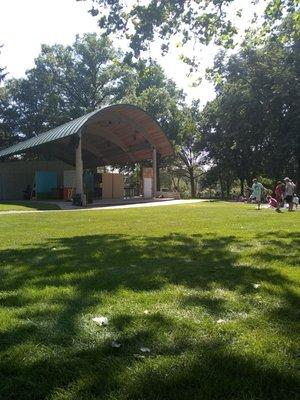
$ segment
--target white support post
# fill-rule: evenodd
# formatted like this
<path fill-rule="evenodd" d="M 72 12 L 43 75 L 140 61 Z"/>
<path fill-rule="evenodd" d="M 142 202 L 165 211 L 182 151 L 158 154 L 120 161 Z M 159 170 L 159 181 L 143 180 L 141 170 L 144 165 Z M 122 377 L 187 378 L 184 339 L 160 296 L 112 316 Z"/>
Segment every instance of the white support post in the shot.
<path fill-rule="evenodd" d="M 156 148 L 153 148 L 153 197 L 155 197 L 157 192 L 157 155 Z"/>
<path fill-rule="evenodd" d="M 83 184 L 83 169 L 82 152 L 82 148 L 81 135 L 80 135 L 77 147 L 76 148 L 76 195 L 80 195 L 82 205 L 85 206 L 86 204 L 86 196 L 84 195 Z"/>

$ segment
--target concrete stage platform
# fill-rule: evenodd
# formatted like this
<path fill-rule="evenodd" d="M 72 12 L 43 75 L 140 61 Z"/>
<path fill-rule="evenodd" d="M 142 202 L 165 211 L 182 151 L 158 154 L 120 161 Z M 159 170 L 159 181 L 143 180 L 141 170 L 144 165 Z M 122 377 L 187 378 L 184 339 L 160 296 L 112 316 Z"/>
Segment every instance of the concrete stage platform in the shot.
<path fill-rule="evenodd" d="M 84 207 L 78 206 L 73 206 L 72 202 L 64 201 L 38 201 L 43 202 L 50 204 L 55 204 L 63 210 L 88 209 L 95 209 L 107 207 L 121 206 L 134 205 L 144 205 L 156 203 L 172 202 L 176 200 L 172 198 L 161 198 L 145 199 L 137 197 L 135 198 L 122 199 L 100 200 L 95 200 L 90 204 Z"/>

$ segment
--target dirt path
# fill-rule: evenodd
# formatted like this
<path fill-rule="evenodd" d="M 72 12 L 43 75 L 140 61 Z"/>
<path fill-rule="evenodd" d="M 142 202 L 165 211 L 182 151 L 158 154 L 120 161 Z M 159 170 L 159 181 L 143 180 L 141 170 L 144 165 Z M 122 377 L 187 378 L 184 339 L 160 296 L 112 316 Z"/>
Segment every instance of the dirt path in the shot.
<path fill-rule="evenodd" d="M 0 211 L 0 215 L 22 214 L 35 213 L 48 213 L 71 212 L 95 211 L 102 211 L 115 209 L 134 208 L 150 207 L 163 206 L 167 206 L 178 205 L 198 203 L 203 202 L 208 200 L 195 199 L 193 200 L 167 200 L 163 202 L 137 203 L 133 204 L 117 205 L 97 207 L 83 208 L 68 209 L 60 210 L 20 210 Z"/>

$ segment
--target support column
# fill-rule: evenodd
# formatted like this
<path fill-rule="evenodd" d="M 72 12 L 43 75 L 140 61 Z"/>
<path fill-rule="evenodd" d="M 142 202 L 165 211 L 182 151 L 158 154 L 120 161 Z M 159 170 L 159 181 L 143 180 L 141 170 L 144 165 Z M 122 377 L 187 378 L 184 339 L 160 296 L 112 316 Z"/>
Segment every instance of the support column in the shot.
<path fill-rule="evenodd" d="M 156 148 L 153 148 L 153 197 L 155 197 L 157 192 L 157 155 Z"/>
<path fill-rule="evenodd" d="M 160 191 L 161 190 L 160 177 L 160 167 L 161 157 L 160 153 L 157 153 L 157 191 Z"/>
<path fill-rule="evenodd" d="M 86 205 L 86 196 L 84 195 L 83 184 L 83 171 L 82 150 L 82 146 L 81 135 L 79 138 L 78 144 L 76 148 L 76 197 L 80 197 L 81 201 L 81 205 L 84 206 Z"/>

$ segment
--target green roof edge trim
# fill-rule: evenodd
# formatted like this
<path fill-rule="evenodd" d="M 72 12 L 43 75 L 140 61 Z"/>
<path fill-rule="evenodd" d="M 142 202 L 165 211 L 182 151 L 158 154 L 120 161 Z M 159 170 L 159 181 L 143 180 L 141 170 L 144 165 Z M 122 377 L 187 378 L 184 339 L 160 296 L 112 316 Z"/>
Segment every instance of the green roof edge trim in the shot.
<path fill-rule="evenodd" d="M 87 121 L 93 116 L 98 113 L 102 109 L 99 109 L 92 112 L 61 125 L 48 131 L 26 140 L 18 143 L 14 145 L 0 151 L 0 158 L 5 156 L 17 154 L 22 153 L 29 149 L 51 142 L 58 140 L 65 137 L 71 136 L 77 134 Z"/>

